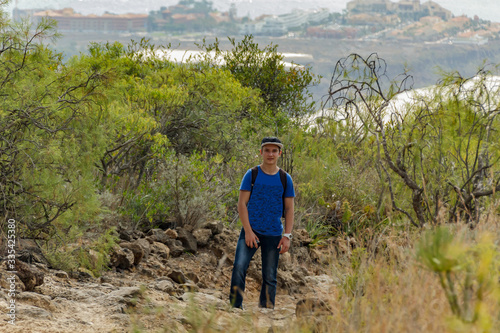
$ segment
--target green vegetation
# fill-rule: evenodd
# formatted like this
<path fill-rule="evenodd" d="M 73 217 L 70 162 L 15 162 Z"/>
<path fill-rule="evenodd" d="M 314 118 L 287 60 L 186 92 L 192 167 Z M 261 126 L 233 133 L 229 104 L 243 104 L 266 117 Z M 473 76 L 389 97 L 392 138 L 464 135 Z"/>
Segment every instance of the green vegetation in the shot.
<path fill-rule="evenodd" d="M 258 162 L 257 144 L 263 135 L 280 135 L 286 146 L 283 167 L 292 174 L 296 188 L 296 225 L 307 228 L 313 240 L 311 246 L 323 247 L 332 236 L 347 240 L 342 248 L 347 261 L 336 267 L 345 290 L 337 297 L 339 312 L 332 319 L 351 318 L 346 330 L 360 330 L 368 324 L 357 309 L 367 311 L 391 310 L 390 300 L 380 296 L 390 289 L 393 304 L 404 304 L 394 291 L 409 283 L 411 275 L 403 272 L 408 266 L 412 274 L 424 274 L 416 263 L 402 264 L 410 258 L 408 252 L 422 229 L 446 224 L 478 230 L 498 221 L 498 193 L 500 189 L 498 85 L 491 84 L 497 68 L 480 70 L 474 78 L 463 78 L 457 73 L 443 74 L 435 88 L 405 104 L 397 99 L 411 88 L 411 77 L 406 73 L 392 81 L 386 77 L 386 63 L 375 54 L 365 58 L 354 54 L 337 62 L 321 117 L 308 89 L 318 81 L 308 67 L 285 67 L 275 45 L 260 47 L 250 35 L 239 41 L 230 38 L 231 51 L 221 52 L 218 42 L 198 45 L 202 50 L 216 53 L 184 64 L 173 63 L 154 55 L 159 48 L 145 39 L 125 46 L 119 43 L 91 44 L 87 53 L 65 60 L 43 43 L 57 36 L 52 22 L 44 21 L 34 28 L 13 24 L 1 17 L 0 90 L 2 97 L 0 113 L 0 214 L 5 217 L 0 223 L 4 237 L 7 217 L 18 220 L 18 237 L 38 240 L 53 267 L 69 270 L 86 269 L 96 276 L 107 268 L 108 254 L 116 243 L 115 227 L 146 230 L 153 228 L 186 226 L 193 229 L 206 220 L 220 220 L 230 224 L 237 220 L 236 203 L 238 186 L 245 171 Z M 485 331 L 495 322 L 486 295 L 496 295 L 498 276 L 497 240 L 458 240 L 442 229 L 423 237 L 417 252 L 421 264 L 436 275 L 454 316 L 464 325 L 482 325 Z M 194 317 L 190 325 L 209 330 L 211 318 Z M 371 305 L 378 297 L 383 300 L 378 310 Z M 401 251 L 398 240 L 409 246 Z M 374 269 L 378 259 L 385 263 Z"/>

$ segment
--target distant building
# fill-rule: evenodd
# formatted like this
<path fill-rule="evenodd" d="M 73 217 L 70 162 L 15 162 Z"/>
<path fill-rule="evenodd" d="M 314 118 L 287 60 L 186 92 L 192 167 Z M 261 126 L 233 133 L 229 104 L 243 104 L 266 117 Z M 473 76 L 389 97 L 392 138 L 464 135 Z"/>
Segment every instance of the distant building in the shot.
<path fill-rule="evenodd" d="M 73 8 L 65 8 L 61 10 L 45 10 L 32 13 L 32 21 L 38 22 L 45 17 L 55 20 L 57 24 L 58 31 L 65 32 L 129 32 L 146 31 L 147 14 L 127 14 L 119 15 L 106 13 L 101 16 L 93 15 L 83 15 L 74 12 Z"/>
<path fill-rule="evenodd" d="M 393 2 L 389 0 L 352 0 L 347 3 L 347 9 L 350 15 L 355 15 L 363 13 L 376 14 L 396 14 L 403 17 L 411 17 L 418 20 L 420 17 L 427 16 L 436 16 L 441 18 L 446 21 L 452 18 L 452 13 L 435 2 L 433 1 L 429 1 L 422 3 L 418 0 L 402 0 L 398 2 Z"/>
<path fill-rule="evenodd" d="M 377 13 L 359 13 L 361 14 L 349 15 L 346 19 L 346 23 L 352 25 L 365 25 L 369 26 L 374 25 L 394 25 L 398 24 L 402 21 L 398 16 L 394 14 L 390 15 L 384 15 Z"/>
<path fill-rule="evenodd" d="M 310 10 L 306 11 L 300 10 L 295 10 L 290 13 L 277 16 L 276 15 L 263 17 L 262 20 L 255 22 L 251 22 L 243 24 L 240 31 L 243 34 L 248 34 L 272 36 L 282 36 L 292 29 L 300 27 L 306 24 L 315 24 L 323 22 L 329 18 L 330 14 L 327 9 L 322 9 L 318 10 Z"/>

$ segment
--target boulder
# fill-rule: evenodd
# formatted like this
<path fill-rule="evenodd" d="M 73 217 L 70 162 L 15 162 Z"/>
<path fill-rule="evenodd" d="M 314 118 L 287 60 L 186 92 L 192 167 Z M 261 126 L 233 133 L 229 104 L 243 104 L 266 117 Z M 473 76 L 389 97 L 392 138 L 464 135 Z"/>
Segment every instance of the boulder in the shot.
<path fill-rule="evenodd" d="M 183 228 L 178 228 L 177 230 L 178 236 L 178 240 L 180 240 L 186 252 L 193 253 L 191 254 L 196 254 L 198 249 L 197 246 L 197 241 L 195 237 L 194 237 L 192 233 Z"/>
<path fill-rule="evenodd" d="M 148 257 L 151 252 L 151 244 L 144 238 L 139 238 L 141 239 L 137 239 L 134 243 L 135 243 L 141 247 L 143 252 L 143 260 L 147 260 Z"/>
<path fill-rule="evenodd" d="M 121 248 L 128 249 L 133 252 L 134 258 L 134 265 L 138 265 L 143 258 L 144 257 L 144 253 L 143 249 L 140 245 L 135 242 L 131 243 L 132 242 L 123 242 L 119 243 L 119 244 Z"/>
<path fill-rule="evenodd" d="M 169 259 L 171 252 L 169 248 L 165 244 L 158 242 L 153 242 L 153 243 L 151 246 L 151 252 L 156 254 L 161 258 L 165 259 Z"/>
<path fill-rule="evenodd" d="M 194 302 L 199 308 L 209 310 L 213 308 L 219 309 L 226 309 L 229 303 L 212 295 L 200 292 L 186 292 L 181 297 L 184 302 Z"/>
<path fill-rule="evenodd" d="M 44 273 L 38 269 L 26 263 L 16 259 L 15 262 L 18 278 L 23 282 L 26 291 L 33 291 L 34 288 L 43 284 L 44 280 Z"/>
<path fill-rule="evenodd" d="M 198 246 L 203 247 L 207 246 L 212 236 L 212 231 L 209 229 L 198 229 L 193 232 L 193 236 L 195 237 Z"/>
<path fill-rule="evenodd" d="M 156 242 L 160 242 L 161 243 L 166 244 L 167 240 L 171 239 L 167 236 L 167 235 L 164 230 L 160 229 L 151 229 L 147 234 L 149 238 Z"/>
<path fill-rule="evenodd" d="M 133 237 L 132 235 L 132 231 L 121 228 L 118 229 L 118 234 L 120 239 L 126 241 L 132 241 Z"/>
<path fill-rule="evenodd" d="M 145 236 L 145 235 L 142 231 L 138 230 L 134 230 L 132 233 L 132 239 L 136 240 L 139 239 L 144 238 Z"/>
<path fill-rule="evenodd" d="M 28 320 L 39 319 L 50 319 L 52 318 L 52 314 L 48 311 L 39 307 L 28 305 L 24 305 L 20 304 L 17 308 L 18 315 L 20 319 Z"/>
<path fill-rule="evenodd" d="M 178 233 L 173 229 L 167 229 L 166 231 L 165 229 L 165 234 L 171 239 L 177 239 L 178 237 Z"/>
<path fill-rule="evenodd" d="M 184 248 L 181 241 L 179 240 L 177 240 L 169 239 L 166 244 L 170 250 L 170 255 L 173 257 L 178 257 L 184 253 Z"/>
<path fill-rule="evenodd" d="M 17 294 L 16 298 L 22 303 L 26 303 L 34 306 L 42 308 L 49 311 L 54 311 L 55 307 L 52 301 L 50 296 L 40 294 L 33 292 L 22 292 L 18 294 Z"/>
<path fill-rule="evenodd" d="M 296 261 L 301 264 L 308 264 L 311 262 L 311 258 L 309 253 L 308 248 L 304 247 L 294 248 L 293 254 L 295 258 Z"/>
<path fill-rule="evenodd" d="M 173 281 L 178 284 L 183 284 L 187 282 L 188 280 L 188 279 L 184 274 L 182 271 L 174 269 L 168 276 Z"/>
<path fill-rule="evenodd" d="M 20 260 L 25 262 L 31 264 L 39 263 L 47 266 L 49 265 L 48 261 L 45 257 L 41 249 L 35 241 L 31 239 L 18 239 L 18 247 L 16 253 L 16 257 Z"/>
<path fill-rule="evenodd" d="M 235 250 L 237 242 L 239 235 L 239 231 L 232 230 L 226 228 L 220 233 L 215 235 L 214 237 L 214 241 L 216 244 L 220 244 L 226 246 L 234 247 Z"/>
<path fill-rule="evenodd" d="M 186 275 L 188 279 L 196 284 L 197 283 L 200 281 L 199 276 L 192 272 L 188 272 L 187 274 L 186 272 Z"/>
<path fill-rule="evenodd" d="M 212 231 L 212 235 L 217 235 L 223 232 L 224 226 L 225 225 L 221 222 L 215 221 L 211 221 L 206 223 L 201 227 L 204 229 L 209 229 Z"/>
<path fill-rule="evenodd" d="M 292 242 L 293 246 L 299 247 L 308 246 L 311 242 L 312 244 L 312 239 L 306 229 L 297 229 L 293 231 L 293 236 Z"/>
<path fill-rule="evenodd" d="M 279 265 L 278 267 L 283 270 L 286 271 L 292 270 L 293 267 L 291 255 L 289 252 L 287 252 L 285 253 L 280 255 L 279 261 Z"/>
<path fill-rule="evenodd" d="M 110 265 L 113 267 L 121 269 L 130 269 L 134 264 L 134 255 L 132 251 L 126 248 L 122 248 L 116 245 L 110 257 Z"/>
<path fill-rule="evenodd" d="M 53 273 L 55 274 L 54 275 L 59 278 L 62 279 L 69 279 L 69 276 L 67 272 L 63 271 L 57 271 Z"/>
<path fill-rule="evenodd" d="M 154 287 L 158 290 L 165 292 L 171 295 L 172 295 L 175 293 L 176 289 L 172 281 L 168 279 L 163 279 L 155 283 Z"/>
<path fill-rule="evenodd" d="M 0 270 L 0 287 L 2 287 L 7 293 L 11 290 L 15 289 L 17 293 L 18 292 L 23 291 L 26 289 L 24 284 L 19 277 L 19 276 L 13 273 L 7 272 Z M 3 264 L 6 265 L 7 261 L 4 261 Z"/>
<path fill-rule="evenodd" d="M 95 278 L 94 273 L 88 269 L 83 267 L 80 267 L 77 269 L 76 276 L 77 274 L 76 278 L 81 281 L 83 281 Z"/>
<path fill-rule="evenodd" d="M 125 287 L 111 292 L 103 297 L 106 299 L 106 304 L 115 305 L 118 303 L 123 303 L 129 306 L 135 306 L 138 298 L 142 296 L 142 290 L 138 287 Z"/>
<path fill-rule="evenodd" d="M 125 287 L 117 290 L 110 292 L 112 293 L 107 294 L 107 296 L 114 296 L 126 298 L 134 298 L 138 297 L 142 295 L 141 289 L 138 287 Z"/>

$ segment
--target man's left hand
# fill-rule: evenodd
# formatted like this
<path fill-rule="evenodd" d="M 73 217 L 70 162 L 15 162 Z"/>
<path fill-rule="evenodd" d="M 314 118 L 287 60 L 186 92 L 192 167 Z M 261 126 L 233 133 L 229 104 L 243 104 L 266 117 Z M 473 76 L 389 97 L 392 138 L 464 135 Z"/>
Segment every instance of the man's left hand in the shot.
<path fill-rule="evenodd" d="M 283 236 L 280 241 L 277 248 L 280 249 L 280 254 L 286 253 L 289 250 L 290 246 L 290 239 L 287 237 Z"/>

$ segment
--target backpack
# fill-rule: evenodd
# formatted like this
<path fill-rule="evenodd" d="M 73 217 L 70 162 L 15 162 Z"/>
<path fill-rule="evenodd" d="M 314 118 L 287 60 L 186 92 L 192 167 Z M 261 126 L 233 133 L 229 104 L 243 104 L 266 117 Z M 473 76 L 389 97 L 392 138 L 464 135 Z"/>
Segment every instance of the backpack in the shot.
<path fill-rule="evenodd" d="M 287 187 L 287 173 L 279 167 L 279 174 L 281 182 L 283 187 L 282 202 L 283 205 L 282 214 L 283 219 L 285 216 L 285 195 Z M 252 193 L 253 189 L 258 173 L 258 166 L 256 166 L 251 169 L 252 173 L 251 181 L 251 185 L 250 198 Z"/>

